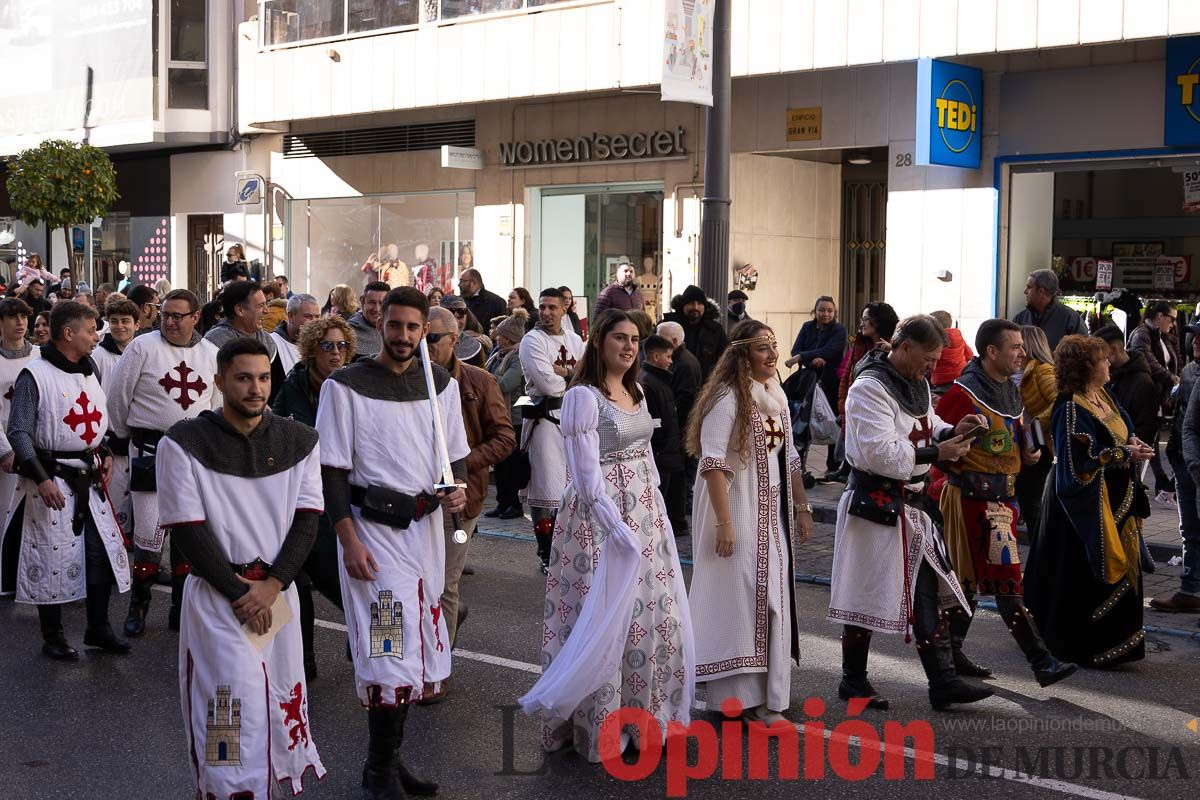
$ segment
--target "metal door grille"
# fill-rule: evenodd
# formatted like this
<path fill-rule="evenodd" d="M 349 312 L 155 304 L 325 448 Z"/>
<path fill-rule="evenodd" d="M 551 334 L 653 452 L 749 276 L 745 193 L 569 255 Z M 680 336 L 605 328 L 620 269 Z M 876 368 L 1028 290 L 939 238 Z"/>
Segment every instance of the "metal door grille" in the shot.
<path fill-rule="evenodd" d="M 886 252 L 886 217 L 887 185 L 885 181 L 845 181 L 843 185 L 842 230 L 842 310 L 840 317 L 850 330 L 854 327 L 864 305 L 869 302 L 883 300 Z"/>

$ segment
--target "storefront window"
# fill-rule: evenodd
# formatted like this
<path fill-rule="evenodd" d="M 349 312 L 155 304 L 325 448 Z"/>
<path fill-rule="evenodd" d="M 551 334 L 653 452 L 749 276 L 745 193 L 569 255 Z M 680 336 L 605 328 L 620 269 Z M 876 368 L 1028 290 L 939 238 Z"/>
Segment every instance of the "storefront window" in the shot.
<path fill-rule="evenodd" d="M 346 284 L 358 291 L 370 280 L 382 279 L 396 286 L 432 279 L 445 290 L 455 291 L 458 272 L 464 267 L 473 237 L 474 192 L 434 193 L 291 201 L 289 210 L 288 269 L 293 288 L 303 287 L 323 302 L 335 285 Z"/>
<path fill-rule="evenodd" d="M 586 297 L 589 310 L 601 289 L 613 280 L 618 264 L 625 260 L 633 264 L 650 312 L 658 314 L 661 291 L 663 190 L 659 184 L 650 185 L 546 188 L 542 190 L 540 202 L 538 271 L 533 282 L 539 287 L 568 285 L 578 297 Z"/>

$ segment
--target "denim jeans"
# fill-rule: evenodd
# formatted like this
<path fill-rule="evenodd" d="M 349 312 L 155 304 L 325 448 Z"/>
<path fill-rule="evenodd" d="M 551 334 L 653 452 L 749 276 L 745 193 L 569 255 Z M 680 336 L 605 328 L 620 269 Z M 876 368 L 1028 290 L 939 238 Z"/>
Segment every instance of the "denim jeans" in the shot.
<path fill-rule="evenodd" d="M 1200 516 L 1197 509 L 1197 487 L 1182 458 L 1174 454 L 1169 454 L 1169 459 L 1175 474 L 1176 496 L 1180 520 L 1180 529 L 1183 551 L 1183 573 L 1181 577 L 1181 591 L 1191 594 L 1200 594 Z"/>

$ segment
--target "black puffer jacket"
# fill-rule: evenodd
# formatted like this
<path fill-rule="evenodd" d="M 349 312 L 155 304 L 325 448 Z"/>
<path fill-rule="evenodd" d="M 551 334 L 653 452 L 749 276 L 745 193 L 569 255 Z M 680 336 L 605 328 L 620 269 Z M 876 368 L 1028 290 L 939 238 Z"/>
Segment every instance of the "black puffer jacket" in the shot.
<path fill-rule="evenodd" d="M 680 295 L 673 298 L 671 302 L 672 312 L 663 316 L 663 321 L 673 321 L 679 323 L 684 329 L 686 349 L 693 354 L 700 363 L 702 380 L 707 380 L 729 341 L 724 327 L 721 323 L 721 311 L 711 299 L 706 300 L 705 313 L 697 323 L 691 323 L 683 312 L 684 296 Z"/>
<path fill-rule="evenodd" d="M 1108 388 L 1132 420 L 1135 435 L 1144 442 L 1152 442 L 1156 440 L 1158 428 L 1159 394 L 1149 366 L 1144 356 L 1139 351 L 1129 351 L 1129 360 L 1121 366 L 1111 368 Z"/>

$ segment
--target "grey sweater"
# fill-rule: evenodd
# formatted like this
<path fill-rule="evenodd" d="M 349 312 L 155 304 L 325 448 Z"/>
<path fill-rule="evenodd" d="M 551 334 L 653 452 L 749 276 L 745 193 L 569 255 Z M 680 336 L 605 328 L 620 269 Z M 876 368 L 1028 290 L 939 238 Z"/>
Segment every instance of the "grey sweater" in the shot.
<path fill-rule="evenodd" d="M 221 320 L 205 334 L 204 338 L 210 341 L 219 348 L 226 343 L 241 336 L 249 336 L 231 326 L 227 320 Z M 253 334 L 255 338 L 267 348 L 270 360 L 274 361 L 276 357 L 277 347 L 275 340 L 266 332 L 258 330 Z"/>
<path fill-rule="evenodd" d="M 356 336 L 356 345 L 355 350 L 356 356 L 375 356 L 382 350 L 382 339 L 378 329 L 365 320 L 360 311 L 349 318 L 347 322 L 354 329 Z"/>

